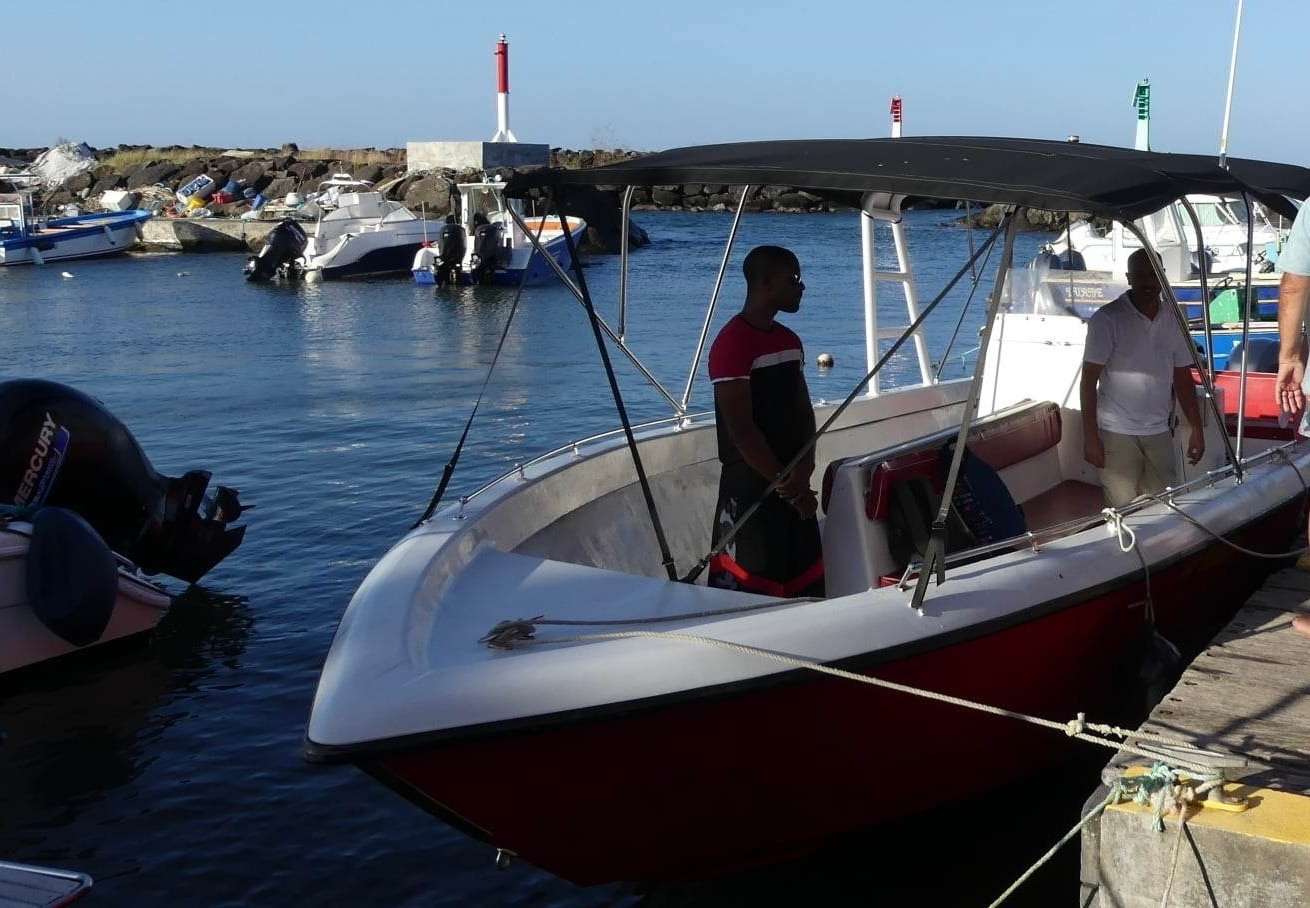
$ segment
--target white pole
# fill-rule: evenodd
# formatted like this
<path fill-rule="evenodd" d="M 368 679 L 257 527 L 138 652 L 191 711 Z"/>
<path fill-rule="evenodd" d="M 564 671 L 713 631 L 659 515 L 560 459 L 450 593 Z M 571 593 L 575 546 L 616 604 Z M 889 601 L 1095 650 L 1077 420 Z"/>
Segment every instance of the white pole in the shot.
<path fill-rule="evenodd" d="M 862 210 L 860 215 L 863 282 L 863 292 L 866 344 L 866 355 L 867 371 L 872 371 L 879 358 L 876 276 L 876 256 L 873 218 Z M 867 395 L 871 397 L 878 395 L 880 376 L 875 373 L 867 388 Z"/>
<path fill-rule="evenodd" d="M 1234 91 L 1235 75 L 1239 46 L 1243 5 L 1243 0 L 1238 0 L 1236 20 L 1233 38 L 1232 49 L 1221 138 L 1219 162 L 1221 167 L 1227 168 L 1227 153 L 1232 101 Z"/>

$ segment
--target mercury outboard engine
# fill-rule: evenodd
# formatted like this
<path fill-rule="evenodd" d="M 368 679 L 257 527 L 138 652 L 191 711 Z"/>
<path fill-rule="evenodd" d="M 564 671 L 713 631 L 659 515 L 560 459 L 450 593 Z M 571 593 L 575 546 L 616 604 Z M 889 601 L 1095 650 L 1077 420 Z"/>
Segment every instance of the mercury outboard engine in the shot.
<path fill-rule="evenodd" d="M 236 489 L 220 486 L 207 493 L 211 473 L 197 469 L 175 479 L 158 474 L 128 429 L 97 401 L 70 387 L 50 381 L 24 379 L 0 383 L 0 503 L 26 508 L 59 507 L 79 513 L 112 548 L 149 573 L 163 572 L 188 582 L 195 582 L 236 549 L 243 539 L 245 527 L 227 527 L 243 513 Z"/>
<path fill-rule="evenodd" d="M 264 246 L 256 256 L 249 257 L 244 268 L 246 279 L 250 281 L 266 281 L 281 271 L 288 274 L 292 271 L 292 264 L 304 253 L 308 239 L 303 227 L 293 219 L 287 217 L 275 227 L 268 235 Z"/>
<path fill-rule="evenodd" d="M 466 248 L 464 232 L 453 215 L 447 215 L 437 244 L 436 283 L 438 287 L 457 283 Z"/>
<path fill-rule="evenodd" d="M 471 279 L 474 284 L 489 284 L 499 263 L 503 231 L 499 224 L 490 224 L 480 212 L 474 219 L 475 226 L 473 244 L 473 253 L 470 260 L 472 268 Z"/>

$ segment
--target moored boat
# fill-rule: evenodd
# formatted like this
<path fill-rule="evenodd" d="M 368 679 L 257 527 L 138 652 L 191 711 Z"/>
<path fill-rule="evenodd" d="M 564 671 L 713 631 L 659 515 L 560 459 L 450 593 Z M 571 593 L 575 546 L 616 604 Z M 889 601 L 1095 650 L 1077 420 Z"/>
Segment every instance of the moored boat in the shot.
<path fill-rule="evenodd" d="M 414 258 L 411 269 L 417 283 L 517 284 L 523 282 L 534 284 L 553 278 L 553 270 L 543 257 L 549 255 L 563 269 L 572 267 L 571 256 L 559 218 L 524 215 L 523 200 L 504 197 L 504 182 L 492 181 L 458 184 L 460 214 L 453 226 L 461 235 L 462 242 L 438 242 L 420 249 Z M 565 219 L 576 246 L 581 244 L 587 225 L 583 218 L 568 215 Z M 449 232 L 446 224 L 433 237 L 445 240 Z M 537 238 L 536 248 L 529 234 Z"/>
<path fill-rule="evenodd" d="M 30 175 L 0 174 L 0 181 L 9 181 L 19 191 L 0 194 L 0 265 L 38 264 L 120 254 L 130 249 L 137 242 L 142 224 L 151 217 L 151 212 L 142 210 L 116 211 L 47 219 L 36 216 L 32 201 L 36 179 Z"/>
<path fill-rule="evenodd" d="M 1086 323 L 1075 306 L 1054 306 L 1042 283 L 1010 268 L 1020 208 L 1088 211 L 1131 224 L 1190 193 L 1253 193 L 1275 206 L 1310 193 L 1310 170 L 1261 164 L 1262 182 L 1190 157 L 1028 140 L 953 137 L 744 143 L 675 150 L 591 171 L 551 171 L 525 177 L 506 192 L 577 184 L 626 186 L 707 181 L 748 187 L 782 182 L 860 206 L 869 373 L 841 406 L 815 406 L 826 599 L 789 599 L 695 583 L 713 553 L 710 534 L 719 477 L 714 419 L 688 406 L 718 291 L 714 292 L 683 397 L 670 419 L 564 445 L 446 508 L 433 508 L 370 572 L 346 610 L 324 665 L 305 737 L 310 759 L 349 761 L 467 833 L 578 883 L 700 875 L 793 853 L 834 835 L 977 794 L 1043 767 L 1067 751 L 1068 739 L 1004 718 L 814 674 L 784 656 L 1059 721 L 1108 708 L 1131 652 L 1156 633 L 1188 650 L 1234 608 L 1272 562 L 1248 552 L 1283 553 L 1303 521 L 1310 448 L 1285 425 L 1245 434 L 1248 407 L 1232 399 L 1232 378 L 1213 388 L 1198 356 L 1207 455 L 1193 466 L 1176 450 L 1184 482 L 1170 491 L 1107 510 L 1096 470 L 1084 461 L 1078 390 Z M 1011 205 L 1009 218 L 886 351 L 876 320 L 878 283 L 907 281 L 904 272 L 878 270 L 871 233 L 877 224 L 896 220 L 908 194 Z M 973 378 L 921 384 L 862 396 L 881 368 L 990 246 L 1003 243 Z M 967 520 L 957 536 L 957 480 L 967 456 L 975 475 L 1004 487 L 991 507 L 1024 530 L 998 539 Z M 605 330 L 577 268 L 571 290 L 582 301 L 599 344 Z M 1188 330 L 1176 299 L 1161 311 Z"/>

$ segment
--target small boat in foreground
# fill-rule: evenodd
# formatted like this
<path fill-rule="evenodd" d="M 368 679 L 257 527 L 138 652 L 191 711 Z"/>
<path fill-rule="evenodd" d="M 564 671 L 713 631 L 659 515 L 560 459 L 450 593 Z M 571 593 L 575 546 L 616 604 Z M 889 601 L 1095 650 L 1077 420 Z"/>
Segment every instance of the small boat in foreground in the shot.
<path fill-rule="evenodd" d="M 0 181 L 9 181 L 19 191 L 0 194 L 0 265 L 37 264 L 120 254 L 129 250 L 139 238 L 141 225 L 152 216 L 149 211 L 137 210 L 117 211 L 47 219 L 36 216 L 32 200 L 35 189 L 35 177 L 31 175 L 0 174 Z"/>
<path fill-rule="evenodd" d="M 1276 563 L 1249 553 L 1283 554 L 1304 524 L 1310 445 L 1276 420 L 1262 433 L 1250 432 L 1251 375 L 1227 372 L 1214 388 L 1197 356 L 1206 455 L 1193 466 L 1177 438 L 1180 486 L 1107 510 L 1098 472 L 1084 460 L 1079 385 L 1087 323 L 1072 307 L 1054 307 L 1023 268 L 1010 267 L 1023 208 L 1082 211 L 1130 224 L 1190 194 L 1251 195 L 1282 209 L 1310 193 L 1310 169 L 1232 159 L 1229 171 L 1195 157 L 1021 139 L 931 138 L 755 142 L 677 149 L 597 169 L 523 174 L 505 189 L 512 196 L 575 185 L 635 186 L 703 182 L 749 187 L 784 183 L 859 207 L 868 373 L 840 406 L 814 406 L 826 599 L 800 599 L 702 586 L 702 570 L 731 540 L 710 544 L 719 473 L 714 416 L 689 407 L 719 292 L 713 291 L 681 401 L 650 379 L 674 411 L 669 419 L 630 427 L 607 356 L 610 346 L 639 361 L 596 312 L 578 269 L 569 291 L 584 305 L 625 430 L 562 445 L 445 508 L 438 503 L 371 569 L 344 613 L 322 671 L 305 735 L 310 760 L 351 762 L 461 831 L 578 884 L 689 877 L 793 855 L 836 835 L 981 794 L 1068 756 L 1069 737 L 1010 719 L 805 670 L 815 664 L 1064 723 L 1081 713 L 1105 716 L 1118 689 L 1138 674 L 1143 648 L 1162 634 L 1185 652 L 1202 645 Z M 877 266 L 875 228 L 898 219 L 909 195 L 1008 205 L 1006 220 L 922 310 L 907 293 L 908 329 L 878 327 L 878 284 L 909 279 Z M 995 243 L 1004 248 L 988 300 L 978 361 L 969 380 L 937 380 L 920 350 L 921 384 L 879 392 L 876 375 Z M 1188 327 L 1172 293 L 1160 313 Z M 743 208 L 729 230 L 726 268 Z M 986 504 L 966 490 L 991 489 Z"/>
<path fill-rule="evenodd" d="M 193 584 L 242 543 L 245 526 L 229 526 L 244 510 L 234 489 L 218 486 L 210 490 L 208 471 L 195 470 L 173 479 L 157 473 L 128 430 L 99 403 L 70 387 L 38 379 L 0 382 L 0 674 L 154 629 L 170 605 L 170 596 L 144 575 L 162 572 Z"/>

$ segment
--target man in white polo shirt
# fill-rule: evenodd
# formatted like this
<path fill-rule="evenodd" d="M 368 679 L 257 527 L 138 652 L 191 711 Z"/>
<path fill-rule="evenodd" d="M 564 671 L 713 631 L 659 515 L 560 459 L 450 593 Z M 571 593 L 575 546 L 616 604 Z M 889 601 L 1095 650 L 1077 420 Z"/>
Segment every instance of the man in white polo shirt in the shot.
<path fill-rule="evenodd" d="M 1310 205 L 1303 204 L 1294 222 L 1292 230 L 1278 258 L 1278 266 L 1283 273 L 1279 292 L 1279 317 L 1280 349 L 1275 391 L 1280 409 L 1289 414 L 1305 410 L 1306 392 L 1303 386 L 1305 352 L 1302 348 L 1303 325 L 1310 296 L 1310 213 Z M 1302 634 L 1310 637 L 1310 616 L 1300 615 L 1293 618 L 1293 626 Z M 1300 428 L 1300 435 L 1310 435 L 1310 413 L 1303 418 Z"/>
<path fill-rule="evenodd" d="M 1162 310 L 1160 281 L 1145 249 L 1131 254 L 1126 272 L 1130 290 L 1096 312 L 1088 322 L 1080 391 L 1086 461 L 1101 469 L 1104 497 L 1110 507 L 1120 507 L 1140 495 L 1156 493 L 1178 483 L 1170 421 L 1175 395 L 1190 425 L 1188 460 L 1195 465 L 1204 453 L 1205 441 L 1191 371 L 1193 360 L 1190 342 L 1173 315 Z"/>

